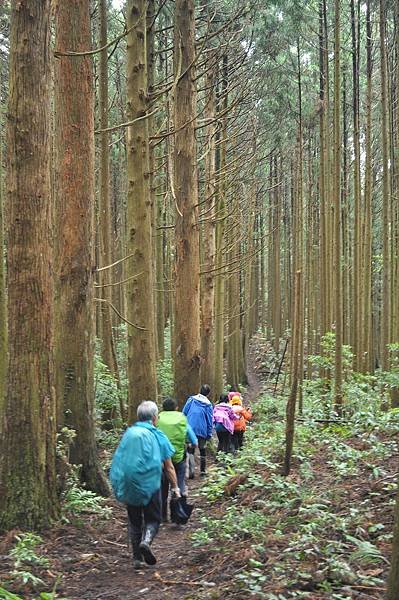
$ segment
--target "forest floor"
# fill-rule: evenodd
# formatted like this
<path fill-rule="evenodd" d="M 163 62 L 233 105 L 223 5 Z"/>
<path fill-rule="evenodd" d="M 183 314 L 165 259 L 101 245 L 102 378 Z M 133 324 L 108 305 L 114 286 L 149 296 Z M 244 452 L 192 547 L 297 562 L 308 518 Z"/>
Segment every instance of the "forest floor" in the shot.
<path fill-rule="evenodd" d="M 390 541 L 381 536 L 376 544 L 362 549 L 367 555 L 356 559 L 356 577 L 346 572 L 342 562 L 321 567 L 321 554 L 327 544 L 334 545 L 343 534 L 338 532 L 337 526 L 353 508 L 356 513 L 355 526 L 353 520 L 342 529 L 361 539 L 363 532 L 384 529 L 392 532 L 393 514 L 394 478 L 397 473 L 397 454 L 376 456 L 372 465 L 376 476 L 370 485 L 370 461 L 360 460 L 355 476 L 336 477 L 337 466 L 328 452 L 314 451 L 310 456 L 305 474 L 296 460 L 280 505 L 276 496 L 267 510 L 273 512 L 266 524 L 267 542 L 264 546 L 251 543 L 250 534 L 235 539 L 228 536 L 222 544 L 209 538 L 209 542 L 194 546 L 191 536 L 203 527 L 204 517 L 211 524 L 220 523 L 234 501 L 244 509 L 265 501 L 271 490 L 248 486 L 237 489 L 233 478 L 215 501 L 210 502 L 200 489 L 210 485 L 197 477 L 189 483 L 189 494 L 196 507 L 187 526 L 164 523 L 153 545 L 158 561 L 156 566 L 138 571 L 132 569 L 131 551 L 128 546 L 125 509 L 110 499 L 107 503 L 112 509 L 112 516 L 105 520 L 90 514 L 67 524 L 59 524 L 43 534 L 43 550 L 49 565 L 34 571 L 46 583 L 37 589 L 52 590 L 56 581 L 56 597 L 71 600 L 213 600 L 228 598 L 239 600 L 245 598 L 282 600 L 286 598 L 306 598 L 310 600 L 383 599 L 390 552 Z M 16 585 L 11 576 L 12 562 L 8 553 L 14 542 L 15 531 L 0 539 L 0 585 L 28 600 L 39 598 L 29 586 Z M 265 385 L 265 363 L 259 351 L 252 356 L 246 400 L 253 408 Z M 308 484 L 313 504 L 303 501 L 310 511 L 308 515 L 297 517 L 302 500 L 297 501 L 291 490 Z M 367 445 L 366 441 L 355 436 L 345 439 L 345 447 L 357 452 Z M 330 510 L 334 512 L 333 523 L 318 517 L 332 498 L 334 505 Z M 270 465 L 259 465 L 255 474 L 265 482 L 270 476 Z M 302 526 L 309 526 L 309 544 L 306 537 L 297 538 Z M 355 555 L 356 545 L 349 543 L 348 557 Z M 209 472 L 218 470 L 218 462 L 213 460 Z M 302 548 L 298 554 L 298 538 Z M 237 528 L 245 527 L 238 521 Z"/>

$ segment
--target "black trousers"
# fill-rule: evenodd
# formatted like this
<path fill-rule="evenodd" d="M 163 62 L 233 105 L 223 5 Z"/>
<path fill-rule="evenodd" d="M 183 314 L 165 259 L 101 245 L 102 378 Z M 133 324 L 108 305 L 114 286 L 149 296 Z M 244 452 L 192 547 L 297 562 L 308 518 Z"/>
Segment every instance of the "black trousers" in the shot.
<path fill-rule="evenodd" d="M 134 534 L 140 533 L 141 538 L 142 531 L 147 525 L 152 524 L 158 531 L 161 520 L 161 491 L 159 488 L 153 495 L 148 505 L 144 506 L 137 506 L 127 505 L 129 531 Z"/>
<path fill-rule="evenodd" d="M 198 445 L 200 456 L 200 472 L 205 474 L 206 470 L 206 449 L 207 439 L 200 436 L 197 436 L 198 440 Z M 187 450 L 189 454 L 194 454 L 196 449 L 192 448 Z"/>
<path fill-rule="evenodd" d="M 186 461 L 184 456 L 184 459 L 178 463 L 173 463 L 176 475 L 178 485 L 180 492 L 182 496 L 186 495 L 185 483 Z M 165 521 L 167 517 L 167 502 L 169 493 L 170 483 L 164 471 L 162 477 L 161 483 L 162 505 L 162 517 Z"/>
<path fill-rule="evenodd" d="M 220 430 L 222 431 L 217 431 L 218 443 L 217 451 L 221 451 L 227 453 L 231 451 L 231 440 L 232 436 L 228 430 Z"/>
<path fill-rule="evenodd" d="M 244 431 L 235 431 L 233 435 L 233 443 L 235 450 L 237 450 L 241 448 L 243 444 Z"/>

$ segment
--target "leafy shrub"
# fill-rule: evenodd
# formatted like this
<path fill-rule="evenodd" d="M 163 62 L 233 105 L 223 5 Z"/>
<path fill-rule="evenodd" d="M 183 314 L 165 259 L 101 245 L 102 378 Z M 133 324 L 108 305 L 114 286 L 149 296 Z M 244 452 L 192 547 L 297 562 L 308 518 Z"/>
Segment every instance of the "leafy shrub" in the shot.
<path fill-rule="evenodd" d="M 173 376 L 173 367 L 171 358 L 166 358 L 157 362 L 157 379 L 160 393 L 161 397 L 172 396 L 173 394 L 174 383 Z"/>
<path fill-rule="evenodd" d="M 36 548 L 43 543 L 42 537 L 30 532 L 21 534 L 15 535 L 17 542 L 13 549 L 9 553 L 10 558 L 13 559 L 13 569 L 10 574 L 13 579 L 24 584 L 30 584 L 34 586 L 43 584 L 43 580 L 33 574 L 30 569 L 34 567 L 49 567 L 49 560 L 44 556 L 38 554 Z M 8 597 L 9 592 L 4 591 L 4 597 Z"/>

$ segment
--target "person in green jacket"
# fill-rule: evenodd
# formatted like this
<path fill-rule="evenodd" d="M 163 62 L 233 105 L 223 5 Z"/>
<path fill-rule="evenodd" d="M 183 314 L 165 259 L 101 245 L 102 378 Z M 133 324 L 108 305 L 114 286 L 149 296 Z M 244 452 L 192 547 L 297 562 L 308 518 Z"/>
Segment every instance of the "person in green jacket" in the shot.
<path fill-rule="evenodd" d="M 175 453 L 172 457 L 172 461 L 176 474 L 178 487 L 180 491 L 181 496 L 186 496 L 185 474 L 186 468 L 186 444 L 187 442 L 194 447 L 198 445 L 198 440 L 185 415 L 178 410 L 177 402 L 171 398 L 166 398 L 163 403 L 163 410 L 160 412 L 157 426 L 167 437 L 175 449 Z M 161 487 L 162 495 L 162 517 L 163 521 L 167 521 L 167 502 L 169 491 L 169 481 L 165 473 L 162 478 L 162 483 Z"/>

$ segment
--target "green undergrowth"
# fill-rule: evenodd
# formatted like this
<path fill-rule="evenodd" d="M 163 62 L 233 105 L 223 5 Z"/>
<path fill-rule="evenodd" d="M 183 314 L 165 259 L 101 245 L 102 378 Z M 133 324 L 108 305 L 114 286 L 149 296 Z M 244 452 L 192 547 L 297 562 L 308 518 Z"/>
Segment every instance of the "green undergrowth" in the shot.
<path fill-rule="evenodd" d="M 200 518 L 201 527 L 191 535 L 194 547 L 211 547 L 216 556 L 230 556 L 230 565 L 234 565 L 233 574 L 227 569 L 228 579 L 214 598 L 222 597 L 229 586 L 248 591 L 253 597 L 271 600 L 289 598 L 312 597 L 312 592 L 336 600 L 352 597 L 352 587 L 383 588 L 392 533 L 392 510 L 396 488 L 396 469 L 390 460 L 398 451 L 399 416 L 397 411 L 380 412 L 380 392 L 373 395 L 369 389 L 367 410 L 351 409 L 353 418 L 341 423 L 320 424 L 315 421 L 311 402 L 307 399 L 310 410 L 302 416 L 306 421 L 297 423 L 291 475 L 287 478 L 281 475 L 285 433 L 284 415 L 285 399 L 263 396 L 257 403 L 254 423 L 247 432 L 244 448 L 235 456 L 218 454 L 215 466 L 201 492 L 208 500 Z"/>
<path fill-rule="evenodd" d="M 8 579 L 14 587 L 18 588 L 23 587 L 33 590 L 37 587 L 43 587 L 45 584 L 39 575 L 44 570 L 50 568 L 50 562 L 44 552 L 44 542 L 41 536 L 31 532 L 16 534 L 14 537 L 14 544 L 9 553 L 8 558 L 12 565 L 12 569 L 9 575 Z M 60 598 L 56 593 L 56 589 L 59 579 L 58 577 L 51 592 L 33 592 L 29 597 L 35 600 L 67 600 L 66 598 Z M 23 600 L 26 595 L 23 597 L 3 587 L 0 581 L 0 600 Z"/>

